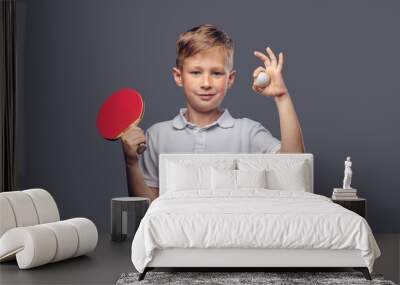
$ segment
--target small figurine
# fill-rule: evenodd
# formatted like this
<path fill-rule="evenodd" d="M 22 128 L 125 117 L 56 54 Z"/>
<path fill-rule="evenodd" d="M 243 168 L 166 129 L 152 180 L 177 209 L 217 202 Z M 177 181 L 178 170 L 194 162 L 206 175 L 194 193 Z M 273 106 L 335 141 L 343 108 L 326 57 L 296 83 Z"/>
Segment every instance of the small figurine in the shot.
<path fill-rule="evenodd" d="M 348 156 L 344 164 L 345 164 L 344 178 L 343 183 L 343 189 L 352 189 L 351 186 L 352 172 L 352 168 L 351 170 L 352 163 L 349 156 Z"/>

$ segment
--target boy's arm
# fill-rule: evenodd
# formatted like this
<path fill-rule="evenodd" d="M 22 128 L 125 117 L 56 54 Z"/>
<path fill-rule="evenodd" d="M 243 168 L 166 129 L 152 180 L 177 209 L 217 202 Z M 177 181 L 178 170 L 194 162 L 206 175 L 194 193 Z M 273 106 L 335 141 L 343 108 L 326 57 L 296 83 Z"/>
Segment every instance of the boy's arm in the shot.
<path fill-rule="evenodd" d="M 158 188 L 152 187 L 147 186 L 144 180 L 144 177 L 141 170 L 139 166 L 139 160 L 141 159 L 137 153 L 137 148 L 140 143 L 146 143 L 146 139 L 143 131 L 140 127 L 132 126 L 125 131 L 121 137 L 122 149 L 123 149 L 126 167 L 126 171 L 128 191 L 129 196 L 133 196 L 146 197 L 152 201 L 158 197 Z M 150 140 L 147 145 L 148 149 L 140 156 L 144 156 L 148 155 L 151 150 Z"/>
<path fill-rule="evenodd" d="M 280 153 L 304 153 L 305 150 L 303 140 L 300 124 L 293 104 L 288 92 L 282 95 L 274 98 L 276 103 L 279 115 L 280 120 L 281 140 L 281 146 Z"/>
<path fill-rule="evenodd" d="M 158 197 L 159 193 L 159 188 L 150 187 L 145 184 L 143 176 L 139 167 L 138 160 L 130 162 L 126 159 L 126 173 L 127 177 L 128 187 L 129 196 L 145 197 L 149 198 L 151 202 Z"/>
<path fill-rule="evenodd" d="M 281 139 L 281 146 L 280 153 L 302 153 L 305 151 L 301 129 L 299 121 L 292 101 L 282 75 L 283 61 L 283 53 L 279 53 L 279 63 L 272 50 L 268 47 L 266 50 L 269 56 L 269 57 L 262 53 L 258 52 L 254 52 L 255 56 L 264 62 L 266 68 L 260 67 L 255 70 L 253 74 L 254 80 L 260 72 L 266 72 L 270 78 L 270 82 L 268 86 L 261 88 L 253 83 L 253 90 L 261 95 L 266 96 L 273 97 L 277 106 L 280 121 Z"/>

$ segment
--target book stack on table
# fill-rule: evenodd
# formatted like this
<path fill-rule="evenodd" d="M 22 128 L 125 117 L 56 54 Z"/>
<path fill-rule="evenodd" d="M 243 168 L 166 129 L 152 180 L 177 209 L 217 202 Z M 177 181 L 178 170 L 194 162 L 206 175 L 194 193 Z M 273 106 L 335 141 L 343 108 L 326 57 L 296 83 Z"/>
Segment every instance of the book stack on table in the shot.
<path fill-rule="evenodd" d="M 358 199 L 357 193 L 357 189 L 353 188 L 349 189 L 338 188 L 334 188 L 333 194 L 332 195 L 332 199 L 339 200 L 347 200 Z"/>

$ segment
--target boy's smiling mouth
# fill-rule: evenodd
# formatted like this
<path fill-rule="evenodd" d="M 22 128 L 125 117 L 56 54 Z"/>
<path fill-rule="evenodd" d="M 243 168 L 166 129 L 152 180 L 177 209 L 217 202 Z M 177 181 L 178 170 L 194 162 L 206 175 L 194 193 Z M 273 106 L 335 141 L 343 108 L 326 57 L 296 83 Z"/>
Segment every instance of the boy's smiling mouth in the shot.
<path fill-rule="evenodd" d="M 211 98 L 217 94 L 213 93 L 208 93 L 206 94 L 197 94 L 202 100 L 206 100 L 207 101 L 213 99 Z"/>
<path fill-rule="evenodd" d="M 200 96 L 213 96 L 217 94 L 214 93 L 201 93 L 196 95 Z"/>

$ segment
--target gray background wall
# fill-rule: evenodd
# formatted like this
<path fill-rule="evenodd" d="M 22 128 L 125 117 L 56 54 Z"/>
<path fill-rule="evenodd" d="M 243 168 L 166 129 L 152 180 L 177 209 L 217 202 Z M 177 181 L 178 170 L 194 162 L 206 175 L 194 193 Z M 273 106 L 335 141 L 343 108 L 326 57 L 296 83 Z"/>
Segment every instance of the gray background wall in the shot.
<path fill-rule="evenodd" d="M 368 221 L 375 232 L 400 233 L 399 145 L 400 137 L 398 130 L 400 94 L 399 80 L 400 52 L 399 30 L 400 24 L 400 5 L 398 1 L 154 1 L 89 0 L 41 1 L 17 0 L 18 48 L 18 164 L 19 188 L 43 187 L 51 192 L 56 200 L 63 218 L 82 216 L 92 219 L 101 231 L 109 231 L 111 197 L 128 195 L 121 144 L 100 139 L 95 126 L 96 113 L 104 99 L 117 89 L 131 86 L 141 92 L 146 102 L 146 112 L 141 127 L 145 129 L 159 121 L 172 119 L 184 103 L 182 91 L 173 81 L 171 70 L 175 60 L 175 42 L 180 32 L 203 23 L 213 23 L 223 28 L 236 41 L 235 66 L 238 72 L 236 83 L 227 96 L 222 107 L 228 108 L 235 117 L 248 117 L 261 122 L 276 136 L 280 138 L 278 114 L 273 100 L 253 94 L 250 87 L 252 71 L 260 64 L 253 54 L 254 49 L 262 51 L 269 44 L 276 52 L 283 51 L 286 56 L 284 75 L 301 122 L 307 152 L 315 154 L 315 193 L 329 196 L 334 188 L 342 184 L 345 156 L 350 155 L 353 161 L 353 187 L 358 188 L 360 196 L 368 198 Z"/>

